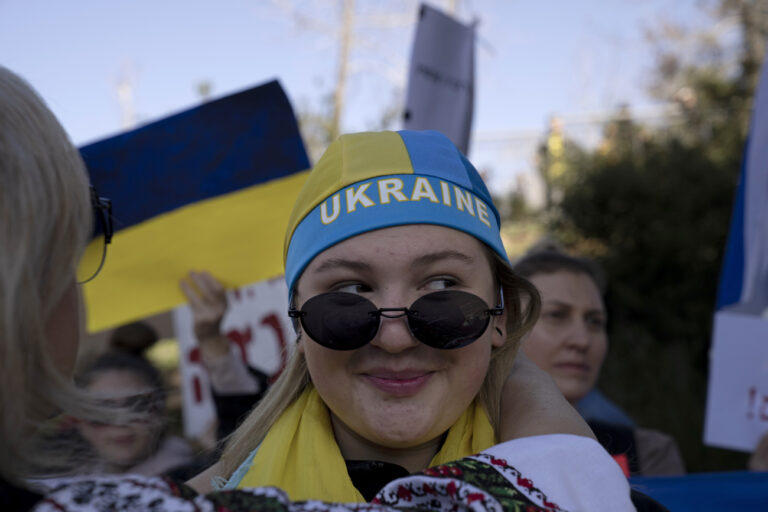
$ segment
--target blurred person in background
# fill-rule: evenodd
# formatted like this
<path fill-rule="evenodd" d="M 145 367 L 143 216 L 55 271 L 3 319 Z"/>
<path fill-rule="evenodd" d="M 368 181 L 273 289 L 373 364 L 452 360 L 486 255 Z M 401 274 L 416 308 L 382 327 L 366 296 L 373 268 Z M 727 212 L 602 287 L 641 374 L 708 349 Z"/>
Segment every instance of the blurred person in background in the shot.
<path fill-rule="evenodd" d="M 514 266 L 516 272 L 530 280 L 539 291 L 543 303 L 540 317 L 522 347 L 526 355 L 543 370 L 550 374 L 567 400 L 574 406 L 595 388 L 608 347 L 606 327 L 607 316 L 603 298 L 605 287 L 603 273 L 593 262 L 550 249 L 534 250 L 521 258 Z M 677 445 L 672 437 L 656 430 L 590 419 L 588 423 L 603 446 L 619 463 L 626 475 L 679 475 L 685 472 L 684 464 Z"/>
<path fill-rule="evenodd" d="M 232 433 L 243 418 L 263 397 L 269 386 L 269 377 L 261 371 L 246 364 L 239 351 L 222 332 L 222 321 L 228 309 L 225 287 L 207 271 L 190 271 L 184 279 L 180 281 L 180 288 L 188 300 L 193 319 L 193 330 L 198 343 L 202 362 L 208 373 L 218 424 L 216 437 L 220 440 Z"/>
<path fill-rule="evenodd" d="M 138 417 L 134 421 L 114 422 L 81 420 L 77 424 L 78 431 L 87 442 L 96 457 L 92 473 L 131 473 L 151 476 L 169 473 L 193 461 L 194 451 L 190 443 L 179 437 L 166 435 L 167 421 L 164 385 L 160 372 L 147 360 L 139 356 L 118 352 L 107 352 L 95 360 L 77 379 L 79 385 L 95 399 L 106 406 L 113 404 L 126 407 L 137 413 Z"/>
<path fill-rule="evenodd" d="M 111 350 L 132 354 L 139 357 L 143 357 L 149 349 L 155 345 L 159 340 L 159 336 L 156 330 L 150 325 L 144 322 L 138 321 L 122 325 L 113 330 L 110 335 L 108 343 Z"/>
<path fill-rule="evenodd" d="M 636 425 L 635 421 L 621 408 L 615 403 L 607 398 L 597 387 L 593 387 L 586 395 L 572 404 L 585 420 L 622 425 L 634 429 Z M 529 248 L 526 255 L 542 252 L 555 252 L 565 254 L 566 250 L 559 242 L 548 236 L 544 236 Z M 603 275 L 599 268 L 594 267 L 595 277 L 599 279 L 603 289 L 605 288 Z"/>

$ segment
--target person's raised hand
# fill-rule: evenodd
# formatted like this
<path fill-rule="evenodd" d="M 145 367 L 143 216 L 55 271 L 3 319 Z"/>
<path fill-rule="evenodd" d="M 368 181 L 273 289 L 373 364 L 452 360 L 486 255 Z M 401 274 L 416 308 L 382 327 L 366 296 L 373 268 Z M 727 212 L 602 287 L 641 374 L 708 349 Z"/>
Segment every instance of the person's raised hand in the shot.
<path fill-rule="evenodd" d="M 229 341 L 221 334 L 221 322 L 227 310 L 226 292 L 222 284 L 207 271 L 190 271 L 185 278 L 180 281 L 180 288 L 188 300 L 193 317 L 193 326 L 195 335 L 200 345 L 201 350 L 204 360 L 207 356 L 214 357 L 226 354 L 229 350 Z"/>

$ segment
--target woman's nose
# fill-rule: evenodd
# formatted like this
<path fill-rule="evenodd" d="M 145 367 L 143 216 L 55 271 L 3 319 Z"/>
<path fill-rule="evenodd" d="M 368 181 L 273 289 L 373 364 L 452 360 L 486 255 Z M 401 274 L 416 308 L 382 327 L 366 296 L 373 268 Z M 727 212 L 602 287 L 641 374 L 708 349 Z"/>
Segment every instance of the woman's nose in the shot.
<path fill-rule="evenodd" d="M 591 335 L 588 327 L 585 322 L 576 320 L 571 323 L 571 325 L 567 335 L 566 342 L 568 346 L 581 350 L 586 350 L 589 346 L 591 342 Z"/>
<path fill-rule="evenodd" d="M 380 322 L 378 331 L 371 344 L 381 349 L 391 353 L 397 353 L 408 349 L 418 345 L 419 341 L 414 337 L 409 328 L 407 316 L 404 310 L 400 311 L 384 311 L 380 316 Z M 388 301 L 388 305 L 379 307 L 388 308 L 403 308 L 407 307 L 405 303 L 401 298 L 394 301 Z"/>
<path fill-rule="evenodd" d="M 407 317 L 405 316 L 394 318 L 390 318 L 382 316 L 380 319 L 379 329 L 371 344 L 390 353 L 397 353 L 408 349 L 418 345 L 419 341 L 412 334 L 407 324 Z"/>

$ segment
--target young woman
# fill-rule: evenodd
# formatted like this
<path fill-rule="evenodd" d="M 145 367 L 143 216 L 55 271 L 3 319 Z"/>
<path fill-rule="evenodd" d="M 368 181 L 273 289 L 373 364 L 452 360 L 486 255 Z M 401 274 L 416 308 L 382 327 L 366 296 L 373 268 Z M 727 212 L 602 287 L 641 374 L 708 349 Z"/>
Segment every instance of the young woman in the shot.
<path fill-rule="evenodd" d="M 285 372 L 231 439 L 219 463 L 192 480 L 197 489 L 208 489 L 211 477 L 224 477 L 227 488 L 273 485 L 284 489 L 295 500 L 365 501 L 390 479 L 481 452 L 504 440 L 557 431 L 567 422 L 575 432 L 591 435 L 567 408 L 560 409 L 555 422 L 549 414 L 562 398 L 542 391 L 548 384 L 532 377 L 529 388 L 509 377 L 521 338 L 535 322 L 539 307 L 539 296 L 530 284 L 511 271 L 499 234 L 499 217 L 487 189 L 473 167 L 445 137 L 436 132 L 386 132 L 345 135 L 332 144 L 311 173 L 296 202 L 287 231 L 284 254 L 291 301 L 289 313 L 296 322 L 298 344 Z M 517 447 L 547 436 L 518 441 Z"/>

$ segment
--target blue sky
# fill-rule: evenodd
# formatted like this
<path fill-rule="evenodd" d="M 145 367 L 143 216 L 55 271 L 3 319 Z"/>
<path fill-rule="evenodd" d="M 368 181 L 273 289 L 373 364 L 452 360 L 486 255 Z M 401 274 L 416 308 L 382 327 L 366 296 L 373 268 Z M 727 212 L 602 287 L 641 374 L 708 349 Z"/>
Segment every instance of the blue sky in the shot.
<path fill-rule="evenodd" d="M 204 80 L 212 82 L 214 98 L 278 77 L 295 106 L 317 105 L 335 81 L 337 40 L 323 31 L 302 26 L 276 6 L 277 1 L 259 0 L 68 0 L 0 0 L 0 63 L 24 76 L 43 96 L 78 145 L 120 132 L 120 111 L 116 87 L 119 77 L 131 69 L 135 111 L 140 121 L 151 121 L 200 102 L 195 85 Z M 480 19 L 474 128 L 479 142 L 469 156 L 478 164 L 496 168 L 494 182 L 510 184 L 499 175 L 519 172 L 527 164 L 492 161 L 500 156 L 484 151 L 482 142 L 483 135 L 509 132 L 529 134 L 544 130 L 548 117 L 554 113 L 573 116 L 588 112 L 609 111 L 624 101 L 640 107 L 653 102 L 645 93 L 653 61 L 650 46 L 644 38 L 644 28 L 658 26 L 659 20 L 700 20 L 695 0 L 550 0 L 460 0 L 458 14 L 462 20 Z M 383 108 L 391 103 L 393 91 L 404 83 L 418 3 L 408 0 L 358 0 L 358 33 L 366 41 L 354 51 L 343 130 L 352 131 L 370 128 Z M 336 25 L 339 14 L 337 0 L 293 0 L 316 24 Z M 386 9 L 401 13 L 399 25 L 386 29 L 368 26 L 371 16 Z M 511 165 L 507 173 L 498 170 Z M 438 0 L 433 5 L 448 5 Z"/>

